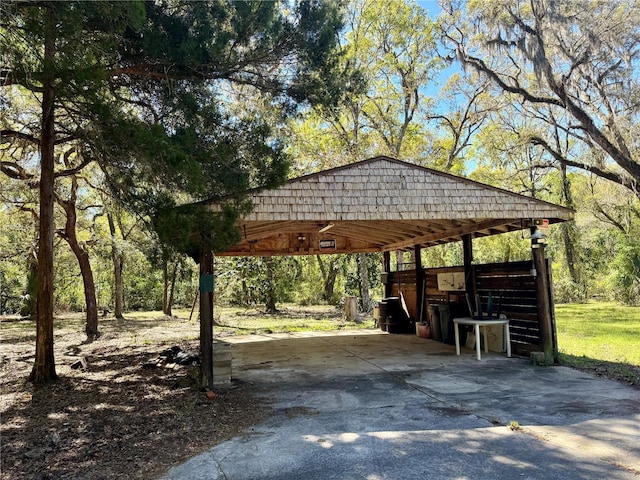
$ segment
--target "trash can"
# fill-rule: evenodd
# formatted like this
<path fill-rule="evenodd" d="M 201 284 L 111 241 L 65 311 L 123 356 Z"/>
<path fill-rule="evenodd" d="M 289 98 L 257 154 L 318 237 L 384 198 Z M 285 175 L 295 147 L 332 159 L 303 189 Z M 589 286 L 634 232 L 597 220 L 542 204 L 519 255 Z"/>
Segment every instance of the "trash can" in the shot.
<path fill-rule="evenodd" d="M 439 310 L 437 305 L 428 305 L 427 307 L 428 319 L 431 326 L 433 339 L 438 341 L 442 341 L 442 337 L 441 333 L 439 315 Z"/>
<path fill-rule="evenodd" d="M 439 324 L 442 340 L 445 344 L 454 344 L 455 340 L 453 336 L 453 325 L 452 320 L 450 316 L 450 308 L 448 304 L 443 303 L 438 305 L 439 315 Z"/>
<path fill-rule="evenodd" d="M 379 304 L 378 320 L 378 324 L 381 330 L 387 332 L 387 318 L 389 310 L 387 302 L 381 301 Z"/>
<path fill-rule="evenodd" d="M 410 326 L 412 331 L 415 328 L 411 325 L 402 309 L 399 297 L 387 297 L 382 301 L 387 304 L 386 321 L 386 331 L 393 334 L 404 333 L 408 333 Z"/>

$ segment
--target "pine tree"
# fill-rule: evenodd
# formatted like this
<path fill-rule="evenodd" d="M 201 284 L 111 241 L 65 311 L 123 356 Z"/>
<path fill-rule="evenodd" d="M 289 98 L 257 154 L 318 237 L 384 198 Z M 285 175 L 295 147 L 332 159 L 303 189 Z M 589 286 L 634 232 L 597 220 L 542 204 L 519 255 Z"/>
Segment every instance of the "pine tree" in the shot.
<path fill-rule="evenodd" d="M 235 85 L 247 86 L 254 96 L 269 96 L 286 116 L 304 102 L 332 101 L 341 93 L 341 78 L 333 74 L 336 35 L 341 26 L 338 9 L 333 2 L 237 2 L 229 1 L 183 2 L 166 0 L 155 2 L 42 2 L 8 1 L 1 4 L 0 47 L 0 102 L 5 113 L 0 121 L 3 143 L 1 171 L 12 178 L 37 183 L 39 190 L 39 228 L 36 361 L 29 379 L 37 383 L 56 379 L 53 349 L 53 216 L 56 179 L 77 174 L 87 165 L 97 161 L 113 194 L 129 208 L 151 221 L 161 238 L 185 252 L 204 242 L 214 250 L 237 238 L 233 224 L 239 213 L 251 207 L 234 195 L 253 185 L 272 186 L 284 180 L 289 165 L 280 143 L 272 134 L 270 126 L 253 112 L 245 116 L 227 109 Z M 175 211 L 174 205 L 214 196 L 234 196 L 220 213 L 204 216 L 197 204 Z M 18 111 L 16 98 L 35 97 L 39 107 L 30 112 Z"/>

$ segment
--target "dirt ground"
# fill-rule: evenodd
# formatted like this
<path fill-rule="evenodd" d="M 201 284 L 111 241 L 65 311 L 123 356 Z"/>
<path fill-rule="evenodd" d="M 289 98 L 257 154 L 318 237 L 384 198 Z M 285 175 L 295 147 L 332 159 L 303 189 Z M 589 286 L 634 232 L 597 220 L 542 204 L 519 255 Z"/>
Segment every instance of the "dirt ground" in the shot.
<path fill-rule="evenodd" d="M 269 406 L 251 396 L 248 385 L 233 383 L 230 389 L 217 391 L 214 399 L 210 399 L 196 387 L 198 365 L 149 368 L 148 363 L 169 347 L 178 346 L 184 351 L 197 353 L 198 349 L 199 322 L 167 317 L 118 321 L 109 318 L 101 320 L 101 338 L 90 344 L 84 344 L 83 319 L 79 317 L 55 320 L 55 353 L 59 381 L 36 387 L 25 381 L 33 364 L 35 344 L 35 327 L 32 321 L 5 319 L 0 323 L 0 418 L 1 478 L 6 480 L 29 479 L 150 479 L 159 477 L 172 466 L 205 451 L 216 444 L 249 429 L 269 415 Z M 71 368 L 82 358 L 86 360 L 86 368 Z"/>

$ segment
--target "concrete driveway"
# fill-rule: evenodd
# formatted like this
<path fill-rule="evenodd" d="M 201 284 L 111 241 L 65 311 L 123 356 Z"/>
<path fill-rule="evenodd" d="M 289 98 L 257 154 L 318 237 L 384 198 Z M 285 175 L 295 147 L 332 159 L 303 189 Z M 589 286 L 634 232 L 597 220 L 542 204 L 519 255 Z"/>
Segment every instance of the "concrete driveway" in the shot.
<path fill-rule="evenodd" d="M 391 335 L 376 331 L 348 331 L 344 332 L 237 337 L 232 339 L 233 377 L 251 384 L 255 394 L 275 409 L 275 414 L 262 424 L 169 471 L 163 480 L 264 479 L 314 480 L 319 479 L 623 479 L 640 478 L 640 390 L 563 367 L 534 367 L 524 358 L 509 358 L 493 352 L 477 361 L 473 352 L 465 349 L 458 358 L 452 346 L 410 335 Z"/>

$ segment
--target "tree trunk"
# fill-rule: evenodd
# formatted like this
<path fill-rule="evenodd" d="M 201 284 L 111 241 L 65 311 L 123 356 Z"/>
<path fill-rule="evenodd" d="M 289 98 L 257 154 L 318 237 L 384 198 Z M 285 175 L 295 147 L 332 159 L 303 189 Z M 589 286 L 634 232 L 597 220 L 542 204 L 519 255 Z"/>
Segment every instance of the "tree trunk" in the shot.
<path fill-rule="evenodd" d="M 28 256 L 27 267 L 27 278 L 26 289 L 23 303 L 20 310 L 20 316 L 35 319 L 37 311 L 36 307 L 37 295 L 37 283 L 38 269 L 37 252 L 35 251 Z"/>
<path fill-rule="evenodd" d="M 174 265 L 173 271 L 171 277 L 169 287 L 169 293 L 167 301 L 166 309 L 165 314 L 171 316 L 172 316 L 172 308 L 174 301 L 174 296 L 175 286 L 180 264 L 176 261 Z"/>
<path fill-rule="evenodd" d="M 58 203 L 65 209 L 66 219 L 64 232 L 59 235 L 68 243 L 78 262 L 83 282 L 86 308 L 86 329 L 87 341 L 91 342 L 99 336 L 98 325 L 98 314 L 95 285 L 94 278 L 90 262 L 88 250 L 79 243 L 76 232 L 77 216 L 76 208 L 77 180 L 75 176 L 71 179 L 72 182 L 71 191 L 69 200 L 64 201 L 58 198 Z"/>
<path fill-rule="evenodd" d="M 336 283 L 337 275 L 339 270 L 338 265 L 338 258 L 333 258 L 327 264 L 323 261 L 320 255 L 315 255 L 323 278 L 323 301 L 331 302 L 334 297 L 335 281 Z"/>
<path fill-rule="evenodd" d="M 358 318 L 358 313 L 357 297 L 346 296 L 345 298 L 343 318 L 345 321 L 361 323 Z"/>
<path fill-rule="evenodd" d="M 168 267 L 168 259 L 164 255 L 162 267 L 163 275 L 163 295 L 162 310 L 164 315 L 170 315 L 170 308 L 168 304 L 169 279 Z"/>
<path fill-rule="evenodd" d="M 572 282 L 578 286 L 580 283 L 580 279 L 576 262 L 575 248 L 574 244 L 575 232 L 575 222 L 563 222 L 561 225 L 561 229 L 565 251 L 567 265 Z M 574 208 L 574 206 L 570 189 L 570 184 L 567 175 L 567 167 L 565 163 L 561 163 L 562 193 L 564 201 L 564 205 L 570 208 Z"/>
<path fill-rule="evenodd" d="M 276 296 L 274 278 L 274 272 L 273 257 L 266 257 L 265 262 L 267 278 L 267 284 L 265 304 L 266 312 L 269 313 L 277 313 L 278 311 L 276 307 Z"/>
<path fill-rule="evenodd" d="M 53 323 L 54 298 L 53 291 L 53 246 L 54 224 L 54 159 L 55 137 L 55 96 L 53 75 L 55 50 L 55 22 L 51 15 L 45 15 L 45 25 L 44 66 L 45 70 L 43 82 L 40 151 L 40 159 L 41 167 L 39 189 L 39 225 L 36 318 L 36 342 L 35 361 L 29 379 L 32 383 L 38 384 L 54 380 L 58 377 L 55 370 Z"/>
<path fill-rule="evenodd" d="M 243 273 L 243 277 L 241 281 L 242 296 L 241 301 L 241 305 L 246 306 L 250 305 L 250 299 L 249 290 L 247 284 L 246 279 L 244 276 L 244 271 Z"/>
<path fill-rule="evenodd" d="M 369 288 L 369 284 L 367 258 L 366 254 L 361 253 L 357 255 L 357 260 L 359 268 L 360 284 L 360 292 L 362 304 L 362 312 L 369 312 L 371 309 L 371 302 Z"/>
<path fill-rule="evenodd" d="M 116 230 L 114 220 L 111 213 L 107 213 L 107 217 L 111 236 L 111 254 L 114 271 L 114 304 L 115 302 L 114 310 L 115 318 L 119 320 L 123 320 L 124 293 L 123 282 L 123 272 L 124 256 L 116 241 Z"/>
<path fill-rule="evenodd" d="M 91 342 L 99 337 L 98 324 L 98 313 L 94 278 L 91 267 L 88 252 L 78 245 L 77 249 L 72 247 L 77 258 L 80 268 L 83 282 L 86 306 L 86 329 L 87 341 Z"/>
<path fill-rule="evenodd" d="M 336 278 L 337 280 L 338 269 L 337 260 L 330 261 L 328 274 L 324 282 L 323 291 L 324 301 L 330 302 L 334 299 Z"/>
<path fill-rule="evenodd" d="M 199 252 L 200 274 L 200 353 L 201 357 L 200 376 L 200 386 L 209 389 L 213 388 L 213 323 L 213 289 L 213 266 L 214 258 L 208 246 L 208 242 L 203 242 Z"/>

